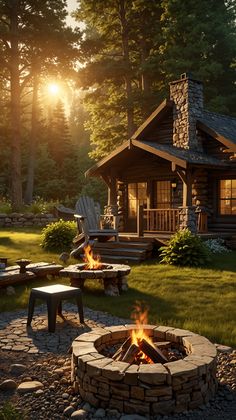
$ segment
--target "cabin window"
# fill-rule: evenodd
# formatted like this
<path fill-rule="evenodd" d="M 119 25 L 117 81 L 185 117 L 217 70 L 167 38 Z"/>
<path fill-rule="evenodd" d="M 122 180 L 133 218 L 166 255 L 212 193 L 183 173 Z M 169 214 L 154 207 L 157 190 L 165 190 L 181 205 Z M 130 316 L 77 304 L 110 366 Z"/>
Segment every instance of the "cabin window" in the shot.
<path fill-rule="evenodd" d="M 167 180 L 163 181 L 157 181 L 156 184 L 156 207 L 160 209 L 171 208 L 171 181 Z"/>
<path fill-rule="evenodd" d="M 136 217 L 137 215 L 137 209 L 139 205 L 143 205 L 145 209 L 147 206 L 147 183 L 143 182 L 138 182 L 140 183 L 132 183 L 128 184 L 128 216 L 131 217 Z"/>
<path fill-rule="evenodd" d="M 223 180 L 220 180 L 220 214 L 223 215 L 236 215 L 236 179 L 227 179 Z"/>

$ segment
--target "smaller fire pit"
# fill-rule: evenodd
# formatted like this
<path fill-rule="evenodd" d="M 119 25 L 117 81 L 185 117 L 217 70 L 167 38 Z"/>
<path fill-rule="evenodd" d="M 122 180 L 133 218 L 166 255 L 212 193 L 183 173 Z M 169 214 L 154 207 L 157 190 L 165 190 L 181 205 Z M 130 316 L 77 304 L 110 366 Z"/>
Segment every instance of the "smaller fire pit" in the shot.
<path fill-rule="evenodd" d="M 95 279 L 99 280 L 103 282 L 105 294 L 111 296 L 118 296 L 122 291 L 126 291 L 128 289 L 127 278 L 126 276 L 130 273 L 131 269 L 129 265 L 115 264 L 108 264 L 101 262 L 99 256 L 93 256 L 92 250 L 89 245 L 83 249 L 85 253 L 84 260 L 85 262 L 81 264 L 71 265 L 60 271 L 60 276 L 69 276 L 71 286 L 81 288 L 83 291 L 85 280 L 88 279 Z"/>
<path fill-rule="evenodd" d="M 86 264 L 78 264 L 74 265 L 71 265 L 61 270 L 59 273 L 60 276 L 69 276 L 71 286 L 75 287 L 84 288 L 84 284 L 86 279 L 91 279 L 100 280 L 103 282 L 105 294 L 109 296 L 118 296 L 122 291 L 126 291 L 128 288 L 127 279 L 127 275 L 130 273 L 131 269 L 128 265 L 112 264 L 113 265 L 102 264 L 102 268 L 98 269 L 86 269 Z"/>

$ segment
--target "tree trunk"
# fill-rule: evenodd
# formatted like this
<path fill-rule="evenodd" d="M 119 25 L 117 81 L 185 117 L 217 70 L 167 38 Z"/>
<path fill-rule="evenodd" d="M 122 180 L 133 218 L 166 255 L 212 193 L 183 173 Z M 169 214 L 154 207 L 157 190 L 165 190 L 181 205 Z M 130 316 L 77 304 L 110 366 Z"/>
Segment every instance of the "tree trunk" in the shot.
<path fill-rule="evenodd" d="M 126 17 L 125 0 L 119 0 L 118 7 L 119 11 L 119 15 L 121 27 L 122 44 L 123 50 L 123 54 L 126 71 L 124 78 L 125 80 L 125 86 L 127 101 L 127 112 L 126 110 L 127 118 L 127 131 L 128 137 L 131 137 L 134 131 L 135 131 L 134 118 L 133 100 L 132 95 L 132 82 L 130 74 L 131 68 L 129 54 L 129 43 L 128 26 Z"/>
<path fill-rule="evenodd" d="M 19 0 L 12 0 L 11 4 L 10 21 L 10 37 L 11 41 L 10 56 L 10 85 L 11 97 L 10 106 L 11 128 L 11 151 L 12 149 L 11 158 L 11 191 L 12 205 L 14 210 L 19 210 L 22 205 L 22 191 L 21 168 L 21 132 L 20 109 L 20 88 L 19 65 L 18 25 Z"/>
<path fill-rule="evenodd" d="M 39 79 L 37 69 L 33 77 L 33 94 L 32 103 L 31 126 L 31 131 L 29 149 L 28 171 L 27 172 L 27 181 L 25 195 L 24 200 L 26 204 L 30 204 L 33 200 L 34 182 L 35 166 L 37 146 L 38 126 L 38 97 Z"/>
<path fill-rule="evenodd" d="M 142 37 L 140 41 L 141 57 L 142 72 L 141 77 L 141 82 L 142 90 L 147 97 L 150 93 L 150 82 L 148 77 L 148 73 L 145 68 L 145 66 L 148 56 L 149 58 L 149 53 L 147 45 L 145 39 Z"/>

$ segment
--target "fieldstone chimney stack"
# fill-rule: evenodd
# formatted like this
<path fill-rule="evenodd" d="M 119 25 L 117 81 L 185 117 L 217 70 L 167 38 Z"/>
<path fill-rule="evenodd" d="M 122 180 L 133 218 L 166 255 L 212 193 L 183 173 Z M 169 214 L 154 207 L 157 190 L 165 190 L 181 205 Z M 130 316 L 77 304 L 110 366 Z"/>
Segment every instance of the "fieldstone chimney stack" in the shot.
<path fill-rule="evenodd" d="M 201 146 L 198 142 L 196 131 L 196 120 L 202 115 L 203 107 L 203 86 L 201 82 L 194 79 L 190 73 L 182 73 L 180 80 L 174 81 L 170 83 L 170 99 L 174 101 L 173 122 L 173 146 L 184 148 L 186 149 L 199 150 Z"/>

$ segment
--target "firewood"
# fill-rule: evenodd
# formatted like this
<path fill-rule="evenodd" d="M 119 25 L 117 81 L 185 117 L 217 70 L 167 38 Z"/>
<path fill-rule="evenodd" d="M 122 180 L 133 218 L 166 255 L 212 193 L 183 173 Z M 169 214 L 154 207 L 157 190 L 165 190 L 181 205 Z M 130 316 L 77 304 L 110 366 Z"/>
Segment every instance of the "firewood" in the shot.
<path fill-rule="evenodd" d="M 168 362 L 168 361 L 162 352 L 158 349 L 153 346 L 154 345 L 149 344 L 147 340 L 143 339 L 142 339 L 139 345 L 139 346 L 143 353 L 147 356 L 155 363 L 164 363 Z"/>
<path fill-rule="evenodd" d="M 121 357 L 125 354 L 131 343 L 131 336 L 129 336 L 118 349 L 113 356 L 113 359 L 116 360 L 120 360 Z"/>
<path fill-rule="evenodd" d="M 171 347 L 171 343 L 172 342 L 168 341 L 157 342 L 159 341 L 152 343 L 156 346 L 154 347 L 160 349 L 165 349 Z"/>
<path fill-rule="evenodd" d="M 135 359 L 135 358 L 140 351 L 139 347 L 135 344 L 131 344 L 130 346 L 124 355 L 121 359 L 119 359 L 120 361 L 130 363 L 131 365 Z"/>

